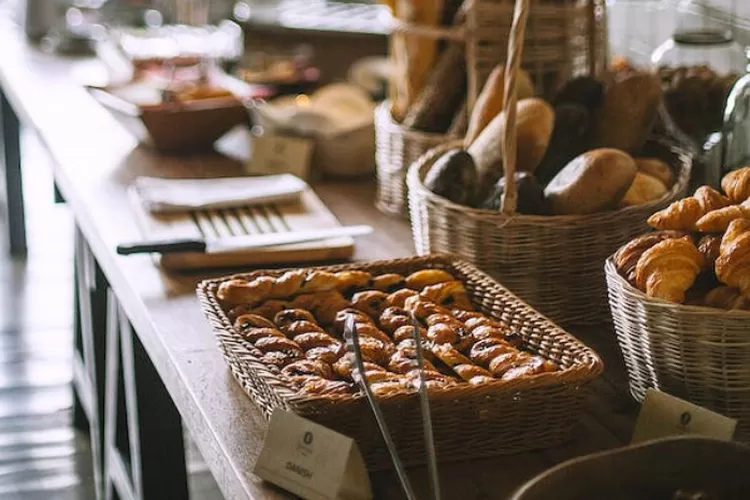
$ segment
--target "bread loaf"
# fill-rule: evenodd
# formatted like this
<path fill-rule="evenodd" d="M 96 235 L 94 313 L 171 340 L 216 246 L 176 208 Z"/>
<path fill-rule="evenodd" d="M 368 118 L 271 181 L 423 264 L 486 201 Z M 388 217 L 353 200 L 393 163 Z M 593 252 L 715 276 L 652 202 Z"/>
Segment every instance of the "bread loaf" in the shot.
<path fill-rule="evenodd" d="M 662 95 L 659 79 L 655 75 L 644 73 L 638 73 L 616 82 L 605 92 L 603 104 L 598 114 L 594 129 L 594 146 L 598 148 L 616 148 L 630 153 L 638 151 L 644 144 L 656 120 Z"/>
<path fill-rule="evenodd" d="M 554 111 L 544 100 L 536 98 L 519 100 L 517 107 L 517 154 L 516 171 L 522 171 L 533 172 L 545 154 L 550 138 L 554 122 Z M 468 151 L 474 158 L 479 176 L 480 189 L 486 189 L 493 185 L 502 175 L 502 147 L 505 123 L 505 112 L 496 116 L 469 147 Z"/>
<path fill-rule="evenodd" d="M 466 145 L 471 144 L 494 117 L 502 111 L 504 98 L 505 78 L 505 68 L 502 64 L 493 69 L 477 99 L 471 114 L 465 140 Z M 530 77 L 527 72 L 521 69 L 517 76 L 517 97 L 519 101 L 534 96 L 534 88 Z"/>
<path fill-rule="evenodd" d="M 675 184 L 675 174 L 669 166 L 664 162 L 656 158 L 636 158 L 635 160 L 638 171 L 656 178 L 658 179 L 669 189 Z"/>
<path fill-rule="evenodd" d="M 632 184 L 618 206 L 622 207 L 635 206 L 659 199 L 666 194 L 667 190 L 666 186 L 659 179 L 641 172 L 637 172 Z"/>
<path fill-rule="evenodd" d="M 635 178 L 637 170 L 634 159 L 625 152 L 609 148 L 589 151 L 578 156 L 561 170 L 549 184 L 545 190 L 548 206 L 552 214 L 559 215 L 596 213 L 617 206 Z"/>

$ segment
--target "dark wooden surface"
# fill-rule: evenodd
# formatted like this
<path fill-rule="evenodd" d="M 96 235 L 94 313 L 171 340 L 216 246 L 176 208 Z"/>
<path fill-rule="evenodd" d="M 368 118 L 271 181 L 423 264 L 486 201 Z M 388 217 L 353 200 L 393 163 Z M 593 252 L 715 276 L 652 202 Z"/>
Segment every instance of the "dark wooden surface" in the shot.
<path fill-rule="evenodd" d="M 126 190 L 136 176 L 191 177 L 240 174 L 239 162 L 219 155 L 184 158 L 164 158 L 137 144 L 134 138 L 75 81 L 79 70 L 90 61 L 70 61 L 40 53 L 23 41 L 16 27 L 0 19 L 0 84 L 22 123 L 35 129 L 53 159 L 55 182 L 73 212 L 75 220 L 142 344 L 223 492 L 227 498 L 283 498 L 287 495 L 265 484 L 251 473 L 267 425 L 256 408 L 230 376 L 196 300 L 193 288 L 201 276 L 162 273 L 147 256 L 122 257 L 115 255 L 116 244 L 139 237 L 135 219 L 126 201 Z M 541 452 L 474 462 L 447 465 L 441 468 L 446 498 L 503 498 L 525 480 L 561 460 L 596 450 L 618 446 L 629 440 L 636 408 L 630 403 L 622 384 L 623 374 L 610 327 L 574 332 L 598 350 L 608 364 L 607 374 L 593 385 L 594 390 L 573 441 L 562 447 Z M 356 259 L 391 258 L 412 254 L 413 250 L 408 224 L 382 215 L 372 207 L 374 192 L 372 183 L 349 184 L 332 182 L 316 186 L 317 191 L 343 223 L 370 223 L 377 232 L 358 241 Z M 386 473 L 372 477 L 378 498 L 400 498 L 400 491 L 393 475 Z M 424 494 L 427 483 L 425 470 L 413 470 L 415 486 Z"/>

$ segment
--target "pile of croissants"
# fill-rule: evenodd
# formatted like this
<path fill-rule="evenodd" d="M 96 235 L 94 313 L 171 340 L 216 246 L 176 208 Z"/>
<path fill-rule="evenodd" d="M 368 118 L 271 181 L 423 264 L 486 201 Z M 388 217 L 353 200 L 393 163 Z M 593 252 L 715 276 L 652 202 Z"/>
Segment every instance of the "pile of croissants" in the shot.
<path fill-rule="evenodd" d="M 661 84 L 657 76 L 647 72 L 612 73 L 606 78 L 578 77 L 564 83 L 549 101 L 534 96 L 534 87 L 528 74 L 520 69 L 517 78 L 516 147 L 517 151 L 515 180 L 518 194 L 517 213 L 531 215 L 565 215 L 588 214 L 643 204 L 663 198 L 675 183 L 676 174 L 666 162 L 643 154 L 645 143 L 657 122 L 662 96 Z M 499 210 L 505 188 L 503 146 L 506 116 L 503 108 L 505 89 L 505 69 L 501 64 L 491 73 L 471 112 L 463 146 L 446 152 L 436 160 L 424 177 L 424 185 L 431 191 L 455 203 L 482 209 Z"/>
<path fill-rule="evenodd" d="M 722 193 L 708 186 L 699 187 L 693 196 L 682 199 L 650 217 L 647 222 L 658 231 L 638 237 L 624 246 L 615 254 L 614 263 L 622 276 L 650 297 L 660 298 L 671 302 L 727 309 L 750 310 L 750 166 L 729 172 L 721 181 Z"/>

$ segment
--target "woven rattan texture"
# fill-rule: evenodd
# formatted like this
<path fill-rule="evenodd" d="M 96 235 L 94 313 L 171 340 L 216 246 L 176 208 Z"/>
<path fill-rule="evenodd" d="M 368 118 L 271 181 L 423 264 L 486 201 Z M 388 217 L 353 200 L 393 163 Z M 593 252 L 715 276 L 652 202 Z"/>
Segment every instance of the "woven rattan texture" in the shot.
<path fill-rule="evenodd" d="M 444 256 L 426 256 L 406 259 L 316 268 L 332 271 L 359 269 L 374 273 L 394 273 L 407 274 L 425 268 L 446 269 L 464 283 L 475 306 L 482 312 L 512 325 L 524 339 L 526 348 L 558 363 L 563 370 L 512 381 L 498 381 L 476 386 L 461 384 L 430 394 L 433 424 L 439 461 L 462 460 L 550 447 L 566 441 L 580 414 L 586 393 L 583 387 L 601 373 L 603 364 L 595 352 L 536 312 L 491 278 L 467 263 Z M 267 417 L 276 408 L 285 408 L 356 439 L 370 470 L 391 468 L 390 459 L 366 400 L 360 395 L 313 397 L 298 394 L 276 369 L 259 361 L 260 353 L 250 344 L 240 338 L 218 303 L 215 292 L 222 280 L 208 280 L 199 285 L 198 295 L 216 334 L 221 349 L 234 377 Z M 383 400 L 383 409 L 402 458 L 407 464 L 423 464 L 425 459 L 419 404 L 415 394 L 400 394 Z M 256 271 L 240 277 L 279 276 L 284 270 Z"/>
<path fill-rule="evenodd" d="M 750 311 L 728 311 L 714 308 L 680 305 L 649 297 L 631 285 L 619 275 L 612 260 L 608 259 L 605 265 L 611 309 L 618 341 L 627 368 L 631 393 L 637 400 L 642 401 L 648 388 L 655 388 L 739 420 L 737 437 L 750 442 Z"/>
<path fill-rule="evenodd" d="M 522 66 L 530 75 L 539 96 L 549 96 L 553 89 L 570 77 L 584 74 L 598 75 L 605 69 L 607 54 L 606 11 L 605 0 L 533 0 L 525 33 Z M 386 213 L 408 216 L 408 205 L 404 180 L 409 166 L 428 150 L 448 140 L 447 135 L 429 134 L 402 127 L 393 120 L 389 111 L 389 104 L 383 104 L 376 113 L 376 160 L 378 179 L 377 207 Z M 469 92 L 469 110 L 492 69 L 507 58 L 514 0 L 475 0 L 467 12 L 466 25 L 462 38 L 466 46 L 467 73 Z M 419 29 L 420 36 L 430 32 L 429 28 Z M 399 32 L 410 33 L 408 27 Z M 437 31 L 433 38 L 441 38 Z"/>
<path fill-rule="evenodd" d="M 426 173 L 440 154 L 456 144 L 449 144 L 439 147 L 427 154 L 411 167 L 408 178 L 412 231 L 418 254 L 441 253 L 456 254 L 485 271 L 546 316 L 563 325 L 601 324 L 609 319 L 603 264 L 607 257 L 629 240 L 647 230 L 646 218 L 685 194 L 690 174 L 691 156 L 654 140 L 647 145 L 645 155 L 658 157 L 670 164 L 678 174 L 676 183 L 662 199 L 642 205 L 589 215 L 563 216 L 533 216 L 516 214 L 509 216 L 497 211 L 482 210 L 456 204 L 429 191 L 422 182 Z"/>

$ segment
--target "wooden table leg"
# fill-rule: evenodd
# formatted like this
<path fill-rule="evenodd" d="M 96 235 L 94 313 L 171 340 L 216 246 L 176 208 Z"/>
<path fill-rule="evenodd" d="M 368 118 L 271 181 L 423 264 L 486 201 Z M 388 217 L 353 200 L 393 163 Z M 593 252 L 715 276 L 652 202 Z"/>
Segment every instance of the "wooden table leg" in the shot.
<path fill-rule="evenodd" d="M 110 292 L 110 317 L 116 311 L 120 321 L 110 321 L 107 346 L 107 394 L 105 426 L 106 472 L 105 499 L 118 499 L 129 500 L 184 499 L 188 498 L 187 474 L 181 421 L 180 416 L 149 357 L 122 310 L 116 304 L 114 294 Z"/>
<path fill-rule="evenodd" d="M 0 113 L 2 117 L 3 142 L 5 171 L 5 180 L 10 253 L 14 256 L 25 256 L 27 251 L 24 204 L 22 184 L 20 149 L 20 124 L 17 116 L 1 88 L 0 90 Z"/>

